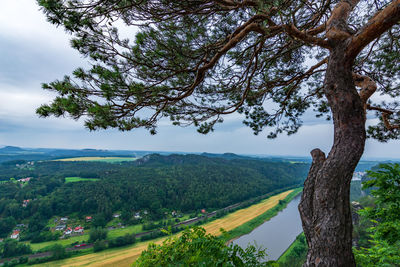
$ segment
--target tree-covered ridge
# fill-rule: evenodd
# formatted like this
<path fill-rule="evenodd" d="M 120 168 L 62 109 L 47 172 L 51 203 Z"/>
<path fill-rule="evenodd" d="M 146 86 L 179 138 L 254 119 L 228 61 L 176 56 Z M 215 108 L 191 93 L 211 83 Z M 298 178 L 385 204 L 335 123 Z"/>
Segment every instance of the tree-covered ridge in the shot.
<path fill-rule="evenodd" d="M 96 162 L 58 162 L 54 161 L 36 162 L 33 169 L 28 171 L 7 165 L 1 168 L 9 168 L 8 174 L 15 172 L 15 177 L 19 178 L 28 174 L 32 177 L 28 183 L 22 185 L 14 179 L 0 183 L 0 225 L 10 225 L 14 227 L 17 222 L 28 222 L 30 232 L 38 232 L 42 230 L 47 220 L 53 216 L 66 216 L 73 214 L 80 216 L 92 215 L 106 222 L 112 218 L 113 213 L 122 211 L 122 216 L 131 217 L 137 212 L 147 210 L 151 219 L 159 219 L 163 217 L 165 212 L 174 210 L 187 213 L 198 211 L 203 208 L 208 209 L 220 208 L 264 194 L 283 187 L 301 185 L 306 175 L 309 165 L 299 163 L 295 164 L 263 161 L 259 160 L 227 160 L 219 158 L 211 158 L 195 155 L 173 155 L 169 156 L 151 155 L 140 161 L 127 163 L 115 164 Z M 66 183 L 64 177 L 97 178 L 96 182 L 92 180 L 78 182 Z M 4 237 L 11 229 L 5 226 L 1 232 Z M 29 200 L 25 208 L 23 204 L 25 200 Z"/>

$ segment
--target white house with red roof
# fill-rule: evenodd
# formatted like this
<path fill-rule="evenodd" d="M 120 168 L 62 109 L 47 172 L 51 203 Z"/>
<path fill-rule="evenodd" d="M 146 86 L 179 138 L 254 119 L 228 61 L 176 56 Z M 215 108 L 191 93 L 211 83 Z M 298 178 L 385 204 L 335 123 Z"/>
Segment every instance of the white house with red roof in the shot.
<path fill-rule="evenodd" d="M 16 181 L 21 182 L 29 182 L 32 178 L 33 177 L 28 177 L 26 178 L 19 179 Z"/>
<path fill-rule="evenodd" d="M 83 227 L 79 226 L 78 226 L 74 228 L 74 232 L 77 233 L 83 233 L 84 229 Z"/>
<path fill-rule="evenodd" d="M 66 235 L 70 235 L 72 232 L 72 230 L 69 226 L 64 233 Z"/>
<path fill-rule="evenodd" d="M 18 230 L 14 230 L 10 237 L 12 239 L 19 239 L 20 231 Z"/>

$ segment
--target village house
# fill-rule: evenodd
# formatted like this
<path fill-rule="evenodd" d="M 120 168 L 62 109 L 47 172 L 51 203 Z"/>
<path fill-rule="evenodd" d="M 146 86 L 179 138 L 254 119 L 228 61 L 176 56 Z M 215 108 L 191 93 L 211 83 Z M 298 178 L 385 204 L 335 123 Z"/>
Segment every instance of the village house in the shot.
<path fill-rule="evenodd" d="M 61 231 L 65 229 L 66 227 L 66 225 L 57 225 L 55 228 L 56 231 Z"/>
<path fill-rule="evenodd" d="M 134 216 L 135 219 L 141 219 L 142 218 L 140 214 L 140 212 L 136 212 Z"/>
<path fill-rule="evenodd" d="M 32 178 L 33 177 L 28 177 L 26 178 L 19 179 L 16 181 L 21 182 L 29 182 Z"/>
<path fill-rule="evenodd" d="M 75 227 L 74 232 L 77 233 L 83 233 L 84 229 L 83 227 L 79 226 L 77 227 Z"/>
<path fill-rule="evenodd" d="M 28 200 L 23 200 L 22 206 L 25 207 L 27 207 L 28 203 L 29 205 L 30 199 L 26 199 Z"/>
<path fill-rule="evenodd" d="M 72 232 L 72 230 L 69 226 L 64 233 L 66 235 L 70 235 Z"/>
<path fill-rule="evenodd" d="M 20 231 L 18 230 L 14 230 L 10 237 L 12 239 L 19 239 L 20 233 Z"/>
<path fill-rule="evenodd" d="M 113 214 L 114 219 L 115 218 L 119 218 L 120 216 L 120 214 Z"/>
<path fill-rule="evenodd" d="M 92 216 L 87 216 L 85 217 L 86 221 L 87 222 L 91 222 L 92 220 Z"/>
<path fill-rule="evenodd" d="M 68 221 L 68 217 L 64 217 L 60 218 L 61 223 L 62 222 L 64 222 Z"/>

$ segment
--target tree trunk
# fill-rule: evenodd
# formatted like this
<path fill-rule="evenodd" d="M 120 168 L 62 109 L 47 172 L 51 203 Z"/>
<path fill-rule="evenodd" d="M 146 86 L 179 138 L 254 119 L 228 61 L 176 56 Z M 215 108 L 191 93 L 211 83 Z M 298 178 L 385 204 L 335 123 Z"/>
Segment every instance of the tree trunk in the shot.
<path fill-rule="evenodd" d="M 363 153 L 366 138 L 365 129 L 365 117 L 363 104 L 354 85 L 352 77 L 352 62 L 345 58 L 345 52 L 346 46 L 344 42 L 336 47 L 331 53 L 329 60 L 324 83 L 324 93 L 328 100 L 331 109 L 334 125 L 334 142 L 327 158 L 323 152 L 318 149 L 312 151 L 313 162 L 304 185 L 303 195 L 299 207 L 305 234 L 309 248 L 306 261 L 303 266 L 343 266 L 350 267 L 356 265 L 352 251 L 352 225 L 349 196 L 351 179 L 356 166 Z"/>

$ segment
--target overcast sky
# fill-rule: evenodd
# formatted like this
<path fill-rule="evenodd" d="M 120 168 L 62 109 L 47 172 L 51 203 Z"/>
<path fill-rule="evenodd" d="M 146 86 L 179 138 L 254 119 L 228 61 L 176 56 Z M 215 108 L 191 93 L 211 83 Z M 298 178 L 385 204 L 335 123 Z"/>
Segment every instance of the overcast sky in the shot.
<path fill-rule="evenodd" d="M 26 147 L 87 148 L 110 149 L 153 150 L 195 152 L 211 152 L 218 153 L 229 152 L 245 154 L 289 155 L 308 156 L 310 151 L 317 147 L 327 152 L 332 144 L 332 125 L 322 120 L 315 120 L 310 116 L 304 117 L 305 124 L 297 134 L 290 137 L 283 135 L 274 140 L 266 139 L 267 132 L 254 136 L 251 130 L 241 123 L 243 119 L 237 114 L 226 118 L 225 123 L 217 127 L 213 133 L 205 136 L 197 133 L 194 128 L 183 128 L 171 126 L 166 122 L 159 126 L 157 135 L 151 136 L 146 130 L 137 130 L 123 133 L 113 130 L 90 132 L 84 129 L 82 122 L 67 119 L 53 118 L 42 119 L 35 116 L 35 110 L 40 104 L 50 102 L 54 95 L 41 89 L 41 83 L 61 79 L 64 75 L 69 74 L 77 67 L 85 65 L 85 60 L 69 46 L 69 36 L 60 28 L 56 28 L 47 22 L 34 0 L 2 0 L 0 15 L 0 145 L 12 145 Z M 366 147 L 365 157 L 388 157 L 399 158 L 400 142 L 396 141 L 384 144 L 369 140 Z"/>

